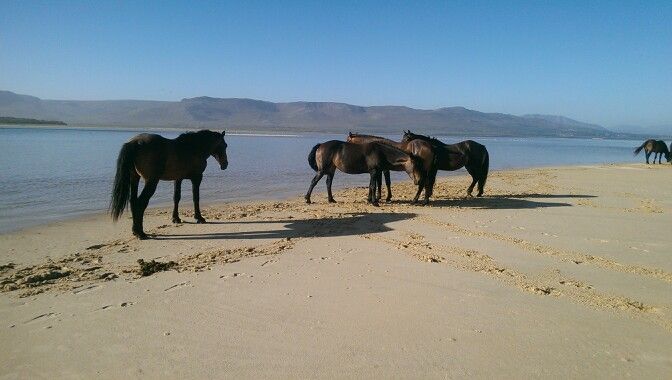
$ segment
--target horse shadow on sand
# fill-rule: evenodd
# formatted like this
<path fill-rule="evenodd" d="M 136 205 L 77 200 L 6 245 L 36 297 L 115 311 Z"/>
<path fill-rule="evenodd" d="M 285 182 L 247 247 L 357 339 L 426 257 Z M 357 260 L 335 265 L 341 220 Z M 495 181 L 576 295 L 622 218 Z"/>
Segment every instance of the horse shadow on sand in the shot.
<path fill-rule="evenodd" d="M 266 220 L 256 221 L 216 221 L 209 224 L 244 225 L 249 225 L 252 230 L 248 231 L 225 232 L 194 234 L 152 234 L 154 240 L 188 240 L 211 239 L 268 239 L 326 237 L 356 236 L 365 234 L 392 231 L 393 229 L 386 224 L 413 218 L 418 214 L 412 213 L 398 213 L 378 212 L 376 213 L 343 213 L 336 217 L 332 216 L 322 218 Z M 254 230 L 255 225 L 264 225 L 264 230 Z M 277 228 L 268 229 L 269 225 L 277 226 Z"/>
<path fill-rule="evenodd" d="M 584 199 L 597 197 L 593 195 L 579 194 L 551 194 L 529 193 L 521 193 L 519 194 L 492 195 L 481 197 L 473 197 L 457 198 L 451 197 L 441 198 L 440 196 L 431 201 L 429 207 L 455 207 L 479 209 L 531 209 L 561 207 L 569 207 L 574 206 L 570 203 L 562 202 L 553 202 L 548 200 L 580 198 Z M 404 201 L 397 201 L 400 203 L 411 203 Z"/>

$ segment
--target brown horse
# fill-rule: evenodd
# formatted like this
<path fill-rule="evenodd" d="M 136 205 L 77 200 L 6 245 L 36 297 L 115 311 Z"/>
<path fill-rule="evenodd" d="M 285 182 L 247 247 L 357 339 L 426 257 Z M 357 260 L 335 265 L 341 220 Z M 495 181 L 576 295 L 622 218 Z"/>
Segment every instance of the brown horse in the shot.
<path fill-rule="evenodd" d="M 174 223 L 181 223 L 178 212 L 178 205 L 181 194 L 181 183 L 183 179 L 190 179 L 192 183 L 194 214 L 197 223 L 206 223 L 200 212 L 199 201 L 199 189 L 203 173 L 206 167 L 208 156 L 214 156 L 223 171 L 228 165 L 226 151 L 227 145 L 224 139 L 225 132 L 220 133 L 206 130 L 181 134 L 175 139 L 167 139 L 157 134 L 139 134 L 123 145 L 118 156 L 116 173 L 110 206 L 110 212 L 114 221 L 120 217 L 130 200 L 133 222 L 132 233 L 140 239 L 148 238 L 143 229 L 143 215 L 150 198 L 154 194 L 159 180 L 175 181 L 174 204 L 172 219 Z M 139 181 L 142 176 L 145 182 L 142 192 L 138 198 Z"/>
<path fill-rule="evenodd" d="M 423 167 L 426 173 L 424 183 L 418 184 L 418 190 L 412 202 L 416 204 L 424 187 L 425 190 L 425 198 L 423 204 L 429 204 L 429 198 L 432 194 L 433 187 L 436 170 L 434 150 L 430 143 L 420 140 L 415 140 L 404 142 L 398 142 L 382 137 L 370 135 L 360 134 L 350 132 L 346 141 L 352 143 L 363 144 L 373 142 L 378 142 L 393 146 L 407 153 L 421 158 L 423 162 Z M 387 189 L 387 197 L 386 202 L 390 201 L 392 196 L 390 185 L 391 184 L 389 170 L 385 170 L 383 173 L 385 177 L 385 182 Z M 379 185 L 377 197 L 381 199 L 381 188 Z"/>
<path fill-rule="evenodd" d="M 399 149 L 385 144 L 374 142 L 363 144 L 357 144 L 333 140 L 313 146 L 308 158 L 308 162 L 311 168 L 317 172 L 312 180 L 308 191 L 305 197 L 307 203 L 311 203 L 311 194 L 314 188 L 321 178 L 326 174 L 327 180 L 328 202 L 335 203 L 332 193 L 332 182 L 336 169 L 348 174 L 357 174 L 370 173 L 368 201 L 375 206 L 378 206 L 378 199 L 376 195 L 376 189 L 381 186 L 381 173 L 385 170 L 404 170 L 413 180 L 416 185 L 424 181 L 425 173 L 422 160 Z"/>
<path fill-rule="evenodd" d="M 664 141 L 660 140 L 649 139 L 645 141 L 642 145 L 634 150 L 634 154 L 637 155 L 644 148 L 646 159 L 646 163 L 649 164 L 649 158 L 651 153 L 655 153 L 653 161 L 654 165 L 657 157 L 660 165 L 663 154 L 668 162 L 672 162 L 672 155 L 669 151 L 672 150 L 672 143 L 669 150 L 667 146 Z"/>
<path fill-rule="evenodd" d="M 467 191 L 468 196 L 472 196 L 472 192 L 475 185 L 478 184 L 478 197 L 482 196 L 489 169 L 489 155 L 485 146 L 469 139 L 455 144 L 445 144 L 437 139 L 426 136 L 412 133 L 410 130 L 405 132 L 401 142 L 411 141 L 418 139 L 428 142 L 434 147 L 437 158 L 437 169 L 442 170 L 453 171 L 465 167 L 472 177 L 472 182 Z"/>

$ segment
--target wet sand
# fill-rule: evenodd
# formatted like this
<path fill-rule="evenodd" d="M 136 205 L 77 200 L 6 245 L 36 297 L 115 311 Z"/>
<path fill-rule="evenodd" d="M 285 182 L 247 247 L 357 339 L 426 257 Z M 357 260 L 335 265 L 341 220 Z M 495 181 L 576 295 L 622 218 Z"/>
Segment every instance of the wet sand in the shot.
<path fill-rule="evenodd" d="M 607 377 L 667 378 L 672 372 L 672 165 L 627 164 L 517 170 L 491 172 L 484 199 L 464 198 L 469 181 L 465 176 L 444 178 L 436 185 L 434 202 L 426 208 L 407 204 L 414 191 L 410 183 L 393 184 L 394 202 L 378 208 L 365 204 L 366 188 L 353 188 L 334 193 L 338 204 L 327 204 L 325 192 L 315 192 L 311 206 L 300 200 L 211 205 L 203 209 L 207 225 L 192 224 L 189 196 L 183 196 L 182 224 L 172 225 L 169 208 L 149 209 L 144 228 L 155 237 L 143 242 L 130 237 L 130 215 L 114 225 L 105 214 L 0 235 L 0 359 L 0 378 L 109 378 L 326 377 L 426 377 L 430 378 Z M 166 270 L 142 277 L 138 260 L 168 263 Z"/>

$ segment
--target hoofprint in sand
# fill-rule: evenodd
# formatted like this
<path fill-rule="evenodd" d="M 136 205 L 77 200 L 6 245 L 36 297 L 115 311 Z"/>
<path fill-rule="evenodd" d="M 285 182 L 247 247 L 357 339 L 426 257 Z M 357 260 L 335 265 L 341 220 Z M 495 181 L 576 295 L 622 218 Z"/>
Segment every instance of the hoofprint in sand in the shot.
<path fill-rule="evenodd" d="M 467 177 L 444 178 L 436 185 L 435 199 L 428 208 L 407 204 L 415 189 L 410 183 L 394 184 L 395 202 L 375 208 L 366 204 L 364 187 L 336 192 L 337 204 L 327 204 L 325 193 L 315 193 L 312 206 L 298 200 L 209 206 L 203 214 L 210 224 L 171 224 L 169 209 L 150 209 L 144 223 L 153 240 L 141 241 L 131 238 L 129 218 L 115 225 L 104 215 L 49 225 L 0 236 L 0 342 L 0 378 L 101 378 L 140 377 L 158 378 L 269 377 L 568 377 L 607 377 L 670 378 L 672 372 L 672 165 L 604 165 L 492 172 L 483 199 L 464 199 Z M 148 276 L 140 274 L 140 259 Z"/>

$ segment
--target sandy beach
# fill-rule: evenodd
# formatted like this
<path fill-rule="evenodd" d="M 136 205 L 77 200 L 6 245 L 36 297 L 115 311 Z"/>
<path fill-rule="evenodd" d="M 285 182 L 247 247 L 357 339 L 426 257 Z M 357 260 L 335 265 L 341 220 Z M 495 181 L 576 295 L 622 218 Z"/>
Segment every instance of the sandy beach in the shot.
<path fill-rule="evenodd" d="M 466 175 L 440 179 L 431 206 L 423 207 L 407 204 L 414 191 L 410 183 L 393 184 L 394 202 L 378 208 L 365 204 L 366 188 L 353 188 L 334 193 L 338 204 L 327 204 L 322 181 L 308 206 L 303 199 L 210 205 L 202 212 L 209 224 L 193 225 L 190 196 L 182 196 L 182 224 L 171 224 L 169 208 L 148 209 L 144 227 L 155 239 L 140 241 L 130 235 L 130 212 L 116 225 L 104 214 L 0 235 L 0 378 L 293 378 L 468 378 L 624 378 L 672 378 L 672 165 L 615 164 L 491 172 L 483 199 L 465 198 Z M 139 261 L 166 263 L 145 277 L 141 275 Z"/>

